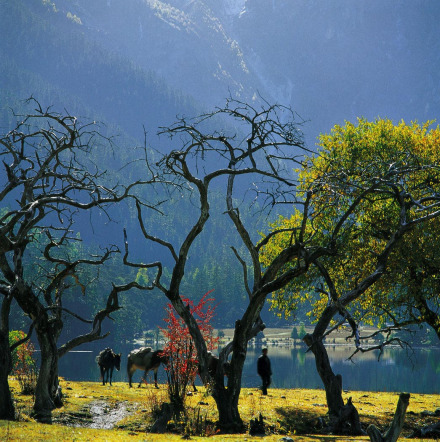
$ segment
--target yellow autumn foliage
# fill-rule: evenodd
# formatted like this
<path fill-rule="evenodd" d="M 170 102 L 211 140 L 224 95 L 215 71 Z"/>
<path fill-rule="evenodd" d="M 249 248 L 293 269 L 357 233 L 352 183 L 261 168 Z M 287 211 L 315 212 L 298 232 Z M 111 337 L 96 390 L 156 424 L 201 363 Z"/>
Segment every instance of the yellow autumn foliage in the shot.
<path fill-rule="evenodd" d="M 304 234 L 302 241 L 309 250 L 319 247 L 331 248 L 335 252 L 319 260 L 327 268 L 339 296 L 352 289 L 367 276 L 374 272 L 377 258 L 384 250 L 390 237 L 400 225 L 437 211 L 440 192 L 440 128 L 431 128 L 432 122 L 407 124 L 403 121 L 396 125 L 387 119 L 377 119 L 373 122 L 358 118 L 357 124 L 348 122 L 343 126 L 335 126 L 329 134 L 320 135 L 318 154 L 306 158 L 298 174 L 300 183 L 299 190 L 307 208 L 307 214 L 297 206 L 290 217 L 281 217 L 270 225 L 271 239 L 262 249 L 261 261 L 266 267 L 292 240 L 292 235 L 301 230 Z M 312 266 L 307 273 L 273 295 L 271 302 L 276 310 L 288 316 L 300 303 L 312 301 L 311 316 L 316 318 L 328 303 L 328 288 L 316 268 Z M 368 289 L 350 306 L 350 313 L 357 319 L 362 319 L 366 323 L 379 323 L 386 320 L 381 306 L 390 301 L 389 297 L 396 296 L 399 286 L 390 282 L 385 275 L 379 282 Z M 405 249 L 414 251 L 423 235 L 432 242 L 434 232 L 440 232 L 439 221 L 436 217 L 429 222 L 425 222 L 408 233 L 389 259 L 389 265 L 398 267 L 398 257 L 405 253 Z M 289 264 L 294 268 L 302 258 L 298 257 Z M 395 279 L 397 274 L 390 272 Z"/>

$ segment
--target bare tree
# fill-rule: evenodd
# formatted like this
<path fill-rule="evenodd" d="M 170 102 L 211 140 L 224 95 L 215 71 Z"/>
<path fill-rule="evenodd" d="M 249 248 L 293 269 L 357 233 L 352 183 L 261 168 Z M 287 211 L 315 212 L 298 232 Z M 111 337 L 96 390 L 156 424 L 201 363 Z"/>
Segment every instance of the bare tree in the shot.
<path fill-rule="evenodd" d="M 172 271 L 170 280 L 165 282 L 163 262 L 154 261 L 144 264 L 130 261 L 127 241 L 124 261 L 127 265 L 149 269 L 154 273 L 150 289 L 159 289 L 168 299 L 187 325 L 197 349 L 202 381 L 212 385 L 212 395 L 216 402 L 219 414 L 219 427 L 224 431 L 243 430 L 243 423 L 238 410 L 238 405 L 243 367 L 246 358 L 248 342 L 266 327 L 260 317 L 267 295 L 306 271 L 311 261 L 328 250 L 320 248 L 304 253 L 301 229 L 293 234 L 291 244 L 277 256 L 269 266 L 265 267 L 260 263 L 260 252 L 267 240 L 260 242 L 253 226 L 246 226 L 241 215 L 244 211 L 258 211 L 267 213 L 280 204 L 299 203 L 296 199 L 296 176 L 293 169 L 301 163 L 305 150 L 299 124 L 295 120 L 296 116 L 290 108 L 265 103 L 259 109 L 230 98 L 225 107 L 191 120 L 181 119 L 171 127 L 162 129 L 160 133 L 169 136 L 171 143 L 175 138 L 180 143 L 179 150 L 172 150 L 156 163 L 161 181 L 171 183 L 173 190 L 179 189 L 188 201 L 188 209 L 194 213 L 195 221 L 186 231 L 180 244 L 173 244 L 166 239 L 157 237 L 145 228 L 143 208 L 138 204 L 138 219 L 144 238 L 168 251 L 172 260 Z M 211 214 L 209 201 L 211 193 L 222 188 L 224 196 L 224 210 L 236 231 L 247 256 L 241 256 L 237 247 L 231 250 L 231 266 L 238 264 L 243 270 L 243 291 L 248 295 L 248 304 L 241 318 L 236 321 L 233 339 L 221 351 L 219 356 L 220 362 L 213 380 L 207 370 L 207 348 L 196 322 L 182 300 L 180 290 L 191 248 L 205 226 Z M 211 130 L 215 124 L 234 126 L 232 132 Z M 302 256 L 301 264 L 294 268 L 287 268 L 287 264 L 296 256 Z M 223 366 L 231 354 L 230 367 L 226 386 Z M 147 159 L 148 169 L 152 169 L 155 165 Z M 307 214 L 307 201 L 304 210 Z M 212 183 L 217 180 L 217 187 Z"/>
<path fill-rule="evenodd" d="M 137 286 L 134 282 L 119 286 L 110 287 L 106 305 L 89 321 L 63 307 L 63 293 L 74 285 L 84 291 L 86 283 L 82 276 L 84 269 L 99 267 L 118 251 L 117 247 L 111 246 L 94 256 L 80 257 L 73 246 L 79 239 L 74 232 L 74 222 L 79 213 L 98 208 L 104 215 L 111 205 L 130 197 L 134 183 L 127 186 L 117 185 L 109 187 L 110 178 L 92 160 L 100 155 L 95 152 L 99 145 L 111 145 L 112 140 L 99 134 L 95 123 L 81 124 L 74 116 L 58 114 L 50 109 L 43 109 L 36 100 L 30 99 L 27 103 L 36 107 L 32 113 L 24 116 L 18 116 L 21 120 L 14 129 L 0 138 L 0 153 L 5 173 L 1 175 L 0 200 L 2 204 L 0 216 L 0 291 L 2 298 L 0 337 L 0 352 L 2 359 L 0 371 L 0 418 L 14 419 L 7 377 L 11 369 L 11 356 L 8 340 L 10 306 L 13 299 L 30 319 L 31 329 L 35 330 L 41 352 L 41 361 L 35 394 L 34 415 L 39 421 L 50 422 L 52 409 L 62 404 L 58 380 L 58 358 L 76 346 L 105 337 L 101 328 L 103 320 L 119 308 L 118 293 Z M 58 347 L 58 341 L 63 325 L 63 315 L 69 315 L 90 325 L 90 331 L 83 335 L 75 337 Z"/>

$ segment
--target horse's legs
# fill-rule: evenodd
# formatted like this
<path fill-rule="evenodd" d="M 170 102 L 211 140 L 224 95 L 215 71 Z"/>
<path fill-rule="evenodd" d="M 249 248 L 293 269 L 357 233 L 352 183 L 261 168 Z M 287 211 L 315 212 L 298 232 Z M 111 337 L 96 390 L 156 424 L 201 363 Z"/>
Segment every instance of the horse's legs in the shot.
<path fill-rule="evenodd" d="M 129 387 L 132 388 L 132 377 L 135 370 L 132 370 L 132 366 L 130 362 L 128 362 L 127 367 L 127 372 L 129 383 Z"/>
<path fill-rule="evenodd" d="M 105 381 L 104 379 L 105 373 L 104 368 L 101 364 L 100 366 L 101 377 L 103 384 L 104 385 L 105 385 Z"/>
<path fill-rule="evenodd" d="M 140 388 L 142 383 L 143 380 L 146 384 L 147 383 L 146 378 L 147 380 L 147 375 L 149 371 L 149 369 L 145 369 L 144 373 L 143 374 L 139 383 L 138 388 Z"/>

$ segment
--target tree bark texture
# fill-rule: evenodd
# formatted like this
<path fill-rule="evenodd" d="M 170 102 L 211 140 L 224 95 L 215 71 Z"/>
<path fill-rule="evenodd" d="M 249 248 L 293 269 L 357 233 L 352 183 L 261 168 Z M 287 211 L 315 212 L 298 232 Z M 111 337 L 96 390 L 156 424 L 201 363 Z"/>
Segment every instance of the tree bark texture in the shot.
<path fill-rule="evenodd" d="M 344 405 L 342 395 L 342 379 L 341 375 L 335 375 L 331 367 L 327 352 L 321 340 L 315 340 L 312 335 L 307 334 L 303 339 L 315 356 L 316 368 L 325 388 L 327 403 L 329 409 L 329 413 L 331 416 L 338 417 Z"/>
<path fill-rule="evenodd" d="M 58 379 L 58 354 L 56 344 L 56 336 L 51 331 L 51 327 L 36 328 L 41 354 L 41 360 L 35 395 L 35 401 L 32 415 L 38 422 L 48 423 L 52 423 L 52 410 L 62 406 L 61 395 Z"/>
<path fill-rule="evenodd" d="M 333 433 L 340 434 L 360 435 L 365 434 L 361 427 L 358 413 L 356 408 L 352 403 L 350 398 L 345 406 L 342 397 L 342 378 L 340 374 L 335 375 L 331 367 L 326 349 L 321 339 L 316 339 L 313 335 L 307 334 L 303 339 L 315 356 L 315 360 L 318 373 L 324 385 L 329 412 L 330 420 L 328 431 Z"/>
<path fill-rule="evenodd" d="M 236 389 L 233 391 L 224 388 L 220 391 L 216 391 L 213 395 L 216 402 L 217 408 L 219 414 L 218 427 L 222 433 L 240 433 L 244 431 L 244 425 L 239 413 L 238 406 L 238 398 Z"/>
<path fill-rule="evenodd" d="M 232 343 L 232 353 L 227 384 L 227 389 L 224 385 L 224 377 L 222 371 L 216 373 L 214 386 L 213 397 L 216 402 L 219 415 L 218 426 L 221 432 L 228 433 L 239 433 L 245 430 L 238 408 L 238 403 L 241 390 L 241 382 L 243 369 L 247 351 L 247 341 L 245 331 L 241 325 L 241 321 L 237 321 L 235 325 L 235 331 Z"/>

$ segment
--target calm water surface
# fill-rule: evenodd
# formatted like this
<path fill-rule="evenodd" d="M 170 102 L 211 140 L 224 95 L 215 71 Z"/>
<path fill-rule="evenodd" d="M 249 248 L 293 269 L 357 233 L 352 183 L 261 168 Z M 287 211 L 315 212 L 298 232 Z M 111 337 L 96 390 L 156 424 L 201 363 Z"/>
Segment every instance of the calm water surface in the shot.
<path fill-rule="evenodd" d="M 354 359 L 354 363 L 347 360 L 353 350 L 346 346 L 329 346 L 327 349 L 334 372 L 342 375 L 344 390 L 379 391 L 422 393 L 431 393 L 440 394 L 440 349 L 416 349 L 410 354 L 400 348 L 386 350 L 378 363 L 377 354 L 369 353 L 360 355 Z M 295 348 L 289 347 L 269 347 L 269 356 L 271 360 L 273 373 L 272 388 L 324 388 L 316 370 L 314 356 L 311 352 L 306 353 L 305 348 L 299 346 Z M 100 373 L 95 359 L 100 349 L 80 352 L 71 352 L 60 359 L 59 374 L 67 380 L 80 381 L 100 381 Z M 243 387 L 257 387 L 261 383 L 256 371 L 256 361 L 261 351 L 250 348 L 248 352 L 243 375 Z M 113 373 L 113 381 L 127 381 L 126 368 L 126 356 L 134 347 L 114 350 L 122 353 L 121 371 Z M 159 370 L 159 382 L 166 382 L 166 377 L 162 366 Z M 134 381 L 139 380 L 142 372 L 138 371 L 134 376 Z M 151 372 L 148 377 L 148 382 L 152 382 L 153 376 Z"/>

